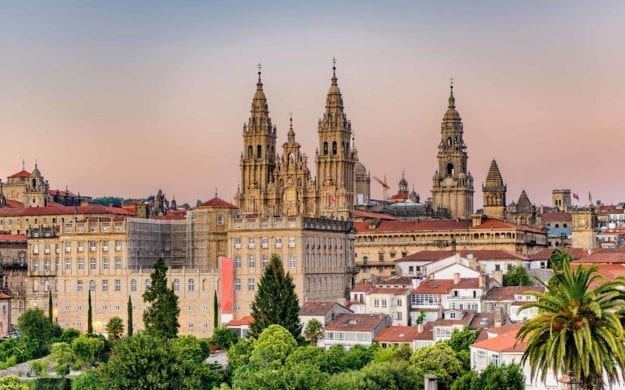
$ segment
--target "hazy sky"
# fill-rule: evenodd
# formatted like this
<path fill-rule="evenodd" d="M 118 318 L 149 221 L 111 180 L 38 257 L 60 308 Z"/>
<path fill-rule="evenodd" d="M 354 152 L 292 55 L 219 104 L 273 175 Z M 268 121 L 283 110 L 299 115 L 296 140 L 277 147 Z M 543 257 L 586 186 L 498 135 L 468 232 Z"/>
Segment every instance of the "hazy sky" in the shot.
<path fill-rule="evenodd" d="M 223 198 L 232 200 L 239 178 L 239 158 L 242 147 L 242 126 L 247 120 L 256 80 L 256 63 L 263 63 L 263 79 L 273 122 L 278 125 L 279 145 L 286 141 L 289 111 L 293 113 L 295 130 L 314 172 L 317 120 L 322 115 L 331 72 L 331 57 L 337 56 L 338 78 L 361 159 L 374 176 L 386 176 L 395 191 L 403 169 L 411 186 L 424 197 L 430 196 L 442 116 L 446 109 L 450 74 L 454 76 L 457 107 L 463 119 L 471 171 L 475 179 L 476 208 L 481 207 L 483 182 L 492 158 L 496 158 L 508 187 L 508 201 L 516 200 L 524 187 L 535 204 L 550 204 L 552 188 L 570 188 L 585 200 L 591 190 L 595 200 L 625 201 L 625 49 L 625 1 L 408 2 L 318 1 L 270 2 L 224 2 L 4 1 L 0 3 L 0 121 L 1 131 L 0 176 L 5 177 L 21 169 L 22 158 L 31 170 L 35 160 L 53 188 L 68 188 L 89 195 L 146 196 L 161 188 L 180 203 L 211 198 L 216 187 Z M 372 181 L 373 195 L 381 196 L 381 187 Z"/>

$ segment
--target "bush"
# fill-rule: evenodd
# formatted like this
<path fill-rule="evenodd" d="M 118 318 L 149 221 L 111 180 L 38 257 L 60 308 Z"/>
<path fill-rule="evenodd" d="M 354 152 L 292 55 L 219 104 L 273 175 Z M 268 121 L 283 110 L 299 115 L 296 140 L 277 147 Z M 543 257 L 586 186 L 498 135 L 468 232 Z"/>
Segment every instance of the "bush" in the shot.
<path fill-rule="evenodd" d="M 46 361 L 42 360 L 35 360 L 37 361 L 33 361 L 30 365 L 30 371 L 36 376 L 45 377 L 47 376 L 47 372 L 48 366 Z"/>
<path fill-rule="evenodd" d="M 53 368 L 56 373 L 60 376 L 64 376 L 68 374 L 72 365 L 73 365 L 76 360 L 76 358 L 69 344 L 65 343 L 56 343 L 52 345 L 52 350 L 50 356 L 53 361 Z"/>
<path fill-rule="evenodd" d="M 222 349 L 227 350 L 234 344 L 238 341 L 239 337 L 230 329 L 224 326 L 215 329 L 211 338 L 210 343 Z"/>
<path fill-rule="evenodd" d="M 47 377 L 45 378 L 37 378 L 31 381 L 30 390 L 71 390 L 71 381 L 67 378 L 61 378 Z"/>
<path fill-rule="evenodd" d="M 104 340 L 97 336 L 85 335 L 81 335 L 73 340 L 71 346 L 76 359 L 84 367 L 94 365 L 104 350 L 105 344 Z"/>
<path fill-rule="evenodd" d="M 0 390 L 28 390 L 29 386 L 21 381 L 17 376 L 13 375 L 10 375 L 0 378 Z"/>
<path fill-rule="evenodd" d="M 71 383 L 71 390 L 98 390 L 102 388 L 102 384 L 100 379 L 98 375 L 93 371 L 87 371 L 73 379 Z"/>

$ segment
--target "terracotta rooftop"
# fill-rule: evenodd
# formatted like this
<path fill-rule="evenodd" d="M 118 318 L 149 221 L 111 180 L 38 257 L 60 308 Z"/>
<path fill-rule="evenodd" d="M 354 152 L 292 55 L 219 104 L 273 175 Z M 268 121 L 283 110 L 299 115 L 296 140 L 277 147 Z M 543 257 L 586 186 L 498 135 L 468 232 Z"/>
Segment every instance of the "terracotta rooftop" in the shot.
<path fill-rule="evenodd" d="M 526 260 L 527 257 L 503 250 L 463 250 L 459 251 L 441 250 L 424 250 L 413 253 L 405 257 L 395 260 L 395 262 L 422 261 L 436 261 L 451 257 L 457 254 L 464 258 L 468 258 L 469 255 L 472 255 L 474 259 L 481 261 L 498 260 Z"/>
<path fill-rule="evenodd" d="M 343 309 L 350 310 L 336 302 L 326 301 L 317 301 L 319 302 L 312 301 L 308 301 L 300 308 L 299 313 L 300 316 L 325 316 L 333 307 L 337 305 Z"/>
<path fill-rule="evenodd" d="M 73 206 L 51 207 L 31 207 L 15 209 L 9 208 L 0 209 L 0 217 L 16 217 L 39 216 L 66 215 L 89 214 L 112 214 L 132 216 L 135 214 L 123 208 L 109 207 L 97 205 L 90 205 L 88 206 Z"/>
<path fill-rule="evenodd" d="M 597 251 L 593 253 L 586 257 L 576 260 L 575 259 L 575 263 L 592 264 L 613 264 L 618 263 L 620 264 L 625 263 L 625 248 L 621 248 L 614 250 L 607 250 Z"/>
<path fill-rule="evenodd" d="M 12 297 L 12 296 L 2 291 L 0 291 L 0 299 L 11 299 Z"/>
<path fill-rule="evenodd" d="M 549 248 L 545 248 L 533 254 L 529 255 L 529 260 L 534 261 L 542 261 L 549 260 L 554 250 Z M 577 248 L 564 248 L 563 250 L 567 252 L 572 256 L 574 260 L 583 258 L 589 255 L 587 249 Z"/>
<path fill-rule="evenodd" d="M 387 294 L 398 295 L 402 295 L 410 293 L 411 289 L 412 288 L 387 288 L 377 287 L 368 293 L 371 294 Z"/>
<path fill-rule="evenodd" d="M 429 231 L 452 230 L 467 230 L 471 225 L 471 220 L 436 220 L 414 221 L 401 220 L 395 221 L 388 221 L 382 220 L 371 230 L 369 222 L 354 222 L 354 227 L 357 233 L 365 233 L 373 231 L 378 232 L 408 232 Z"/>
<path fill-rule="evenodd" d="M 447 326 L 460 325 L 469 326 L 473 320 L 476 314 L 474 311 L 466 310 L 468 311 L 461 311 L 463 317 L 452 319 L 446 319 L 440 318 L 433 322 L 432 325 L 434 327 L 443 326 Z"/>
<path fill-rule="evenodd" d="M 355 219 L 369 219 L 392 220 L 399 220 L 398 218 L 391 215 L 381 213 L 365 211 L 361 210 L 354 210 L 351 216 Z"/>
<path fill-rule="evenodd" d="M 7 177 L 10 178 L 31 178 L 32 176 L 32 174 L 24 169 L 22 169 L 22 170 Z"/>
<path fill-rule="evenodd" d="M 416 326 L 390 326 L 386 328 L 375 337 L 375 340 L 379 342 L 411 342 L 415 340 L 433 340 L 432 325 L 425 323 L 422 332 L 419 332 L 419 328 Z"/>
<path fill-rule="evenodd" d="M 219 198 L 219 197 L 215 197 L 205 202 L 200 204 L 199 207 L 204 207 L 221 208 L 236 209 L 236 206 L 226 201 Z"/>
<path fill-rule="evenodd" d="M 253 319 L 251 315 L 247 315 L 238 319 L 234 319 L 229 321 L 226 326 L 237 326 L 250 325 L 253 321 Z"/>
<path fill-rule="evenodd" d="M 18 235 L 6 234 L 0 234 L 0 242 L 22 242 L 26 243 L 28 238 L 24 235 L 16 234 Z"/>
<path fill-rule="evenodd" d="M 362 282 L 357 284 L 349 291 L 354 292 L 363 292 L 367 293 L 373 290 L 376 287 L 371 283 L 366 282 Z"/>
<path fill-rule="evenodd" d="M 335 319 L 326 324 L 325 331 L 343 331 L 366 332 L 372 331 L 382 323 L 384 323 L 387 319 L 385 315 L 381 314 L 339 314 Z"/>
<path fill-rule="evenodd" d="M 545 288 L 541 286 L 534 287 L 520 286 L 507 286 L 503 287 L 496 287 L 490 290 L 487 295 L 485 299 L 487 301 L 515 301 L 515 295 L 525 294 L 530 291 L 539 292 L 544 292 Z"/>
<path fill-rule="evenodd" d="M 388 286 L 412 286 L 412 278 L 407 276 L 392 275 L 394 276 L 380 276 L 375 280 L 374 284 L 379 287 Z"/>
<path fill-rule="evenodd" d="M 524 342 L 517 341 L 516 336 L 518 329 L 514 329 L 508 332 L 503 333 L 497 336 L 476 342 L 472 345 L 472 347 L 495 352 L 514 352 L 521 353 L 525 351 L 527 347 Z"/>
<path fill-rule="evenodd" d="M 479 278 L 461 278 L 458 283 L 454 283 L 454 279 L 427 279 L 421 282 L 419 286 L 413 290 L 413 294 L 428 294 L 432 295 L 449 294 L 453 289 L 475 288 L 479 288 Z"/>

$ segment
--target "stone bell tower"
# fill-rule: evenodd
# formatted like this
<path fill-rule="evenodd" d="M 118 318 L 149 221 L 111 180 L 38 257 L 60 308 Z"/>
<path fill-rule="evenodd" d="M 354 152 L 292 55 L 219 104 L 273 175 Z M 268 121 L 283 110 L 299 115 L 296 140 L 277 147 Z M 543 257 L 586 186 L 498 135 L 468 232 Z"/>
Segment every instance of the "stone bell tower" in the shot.
<path fill-rule="evenodd" d="M 460 115 L 456 109 L 452 81 L 448 103 L 448 109 L 445 114 L 441 126 L 441 139 L 438 149 L 438 168 L 433 177 L 432 199 L 433 206 L 436 211 L 449 213 L 452 218 L 470 219 L 473 212 L 473 178 L 468 170 L 467 163 L 468 158 L 466 145 L 463 139 L 463 126 Z"/>
<path fill-rule="evenodd" d="M 503 181 L 499 168 L 495 159 L 493 159 L 485 182 L 482 188 L 484 199 L 484 205 L 483 210 L 485 215 L 492 218 L 504 220 L 506 215 L 506 194 L 507 188 Z"/>

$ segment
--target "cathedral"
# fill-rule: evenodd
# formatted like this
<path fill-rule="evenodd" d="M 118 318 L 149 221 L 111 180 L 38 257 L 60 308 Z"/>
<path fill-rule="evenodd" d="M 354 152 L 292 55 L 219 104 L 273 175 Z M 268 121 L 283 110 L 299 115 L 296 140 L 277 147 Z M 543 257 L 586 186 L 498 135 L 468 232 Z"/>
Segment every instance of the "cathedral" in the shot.
<path fill-rule="evenodd" d="M 236 196 L 236 204 L 243 214 L 267 216 L 291 216 L 322 217 L 345 220 L 350 218 L 355 204 L 367 202 L 370 194 L 370 178 L 364 165 L 359 162 L 351 127 L 351 123 L 347 118 L 334 64 L 330 87 L 326 99 L 325 111 L 318 122 L 318 133 L 319 143 L 315 158 L 317 176 L 313 176 L 308 166 L 308 158 L 301 150 L 301 146 L 297 141 L 291 116 L 287 138 L 280 151 L 276 148 L 277 130 L 270 117 L 268 105 L 259 71 L 249 119 L 243 127 L 243 151 L 240 158 L 241 180 Z"/>
<path fill-rule="evenodd" d="M 439 166 L 433 177 L 432 202 L 434 210 L 439 213 L 447 213 L 453 218 L 470 219 L 473 213 L 473 178 L 468 170 L 467 163 L 468 158 L 466 145 L 463 139 L 463 126 L 460 115 L 456 109 L 452 83 L 450 90 L 450 96 L 448 100 L 448 109 L 444 115 L 441 127 L 441 138 L 437 157 Z"/>

